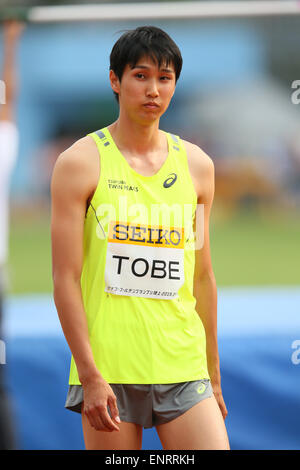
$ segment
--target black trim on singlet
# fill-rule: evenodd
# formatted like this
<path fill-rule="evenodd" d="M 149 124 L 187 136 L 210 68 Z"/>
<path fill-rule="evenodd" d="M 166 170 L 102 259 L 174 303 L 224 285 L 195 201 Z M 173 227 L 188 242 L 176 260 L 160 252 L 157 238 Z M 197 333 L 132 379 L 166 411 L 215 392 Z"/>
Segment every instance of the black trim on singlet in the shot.
<path fill-rule="evenodd" d="M 94 212 L 97 222 L 99 225 L 103 233 L 105 238 L 106 238 L 106 234 L 98 218 L 95 210 L 92 204 L 90 202 L 90 205 L 92 208 Z"/>
<path fill-rule="evenodd" d="M 107 138 L 105 134 L 100 130 L 98 130 L 94 132 L 99 137 L 102 142 L 103 142 L 104 146 L 106 146 L 110 145 L 110 143 Z"/>

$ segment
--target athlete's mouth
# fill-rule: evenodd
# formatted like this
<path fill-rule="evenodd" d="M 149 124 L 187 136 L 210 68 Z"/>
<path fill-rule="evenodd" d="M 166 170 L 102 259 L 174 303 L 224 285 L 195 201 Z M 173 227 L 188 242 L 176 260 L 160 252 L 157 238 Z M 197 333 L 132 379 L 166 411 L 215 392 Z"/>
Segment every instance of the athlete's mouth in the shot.
<path fill-rule="evenodd" d="M 157 103 L 153 102 L 148 102 L 143 105 L 144 106 L 151 109 L 158 108 L 159 108 L 159 105 Z"/>

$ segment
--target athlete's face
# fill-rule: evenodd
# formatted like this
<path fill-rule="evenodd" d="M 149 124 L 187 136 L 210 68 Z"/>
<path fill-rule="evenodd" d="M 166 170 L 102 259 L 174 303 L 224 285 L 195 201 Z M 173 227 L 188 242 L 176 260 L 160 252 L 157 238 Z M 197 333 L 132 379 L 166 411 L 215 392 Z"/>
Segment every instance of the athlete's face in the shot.
<path fill-rule="evenodd" d="M 176 81 L 175 80 L 175 71 L 172 64 L 162 64 L 160 67 L 149 58 L 145 56 L 132 68 L 128 64 L 125 68 L 120 82 L 113 71 L 110 71 L 110 77 L 112 89 L 119 94 L 119 99 L 120 111 L 125 111 L 133 120 L 146 123 L 156 121 L 166 111 L 168 107 L 175 90 Z"/>

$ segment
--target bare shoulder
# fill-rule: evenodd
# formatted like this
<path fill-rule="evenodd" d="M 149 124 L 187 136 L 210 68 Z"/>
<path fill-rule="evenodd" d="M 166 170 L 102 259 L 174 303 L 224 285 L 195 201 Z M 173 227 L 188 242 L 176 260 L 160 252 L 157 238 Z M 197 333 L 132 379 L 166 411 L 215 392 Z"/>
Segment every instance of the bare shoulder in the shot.
<path fill-rule="evenodd" d="M 207 168 L 208 170 L 214 167 L 214 164 L 212 158 L 208 155 L 198 146 L 190 142 L 183 140 L 182 141 L 186 149 L 187 154 L 189 162 L 195 169 L 199 169 L 203 170 L 203 169 Z"/>
<path fill-rule="evenodd" d="M 195 186 L 196 192 L 199 198 L 204 195 L 204 191 L 209 193 L 209 192 L 213 191 L 214 181 L 214 172 L 215 170 L 214 163 L 211 157 L 207 154 L 198 146 L 190 142 L 186 141 L 182 139 L 184 145 L 187 153 L 188 162 L 191 175 L 193 181 Z"/>
<path fill-rule="evenodd" d="M 100 162 L 98 150 L 96 144 L 90 136 L 85 136 L 75 142 L 58 156 L 54 166 L 51 183 L 53 191 L 56 187 L 61 187 L 65 189 L 74 189 L 75 193 L 73 193 L 74 196 L 78 195 L 89 199 L 96 188 L 99 180 L 100 166 Z"/>
<path fill-rule="evenodd" d="M 99 157 L 98 156 L 97 148 L 94 142 L 91 137 L 86 136 L 76 141 L 69 147 L 60 154 L 56 160 L 55 167 L 62 167 L 68 170 L 81 171 L 89 171 L 90 167 L 94 165 L 96 160 L 95 156 Z"/>

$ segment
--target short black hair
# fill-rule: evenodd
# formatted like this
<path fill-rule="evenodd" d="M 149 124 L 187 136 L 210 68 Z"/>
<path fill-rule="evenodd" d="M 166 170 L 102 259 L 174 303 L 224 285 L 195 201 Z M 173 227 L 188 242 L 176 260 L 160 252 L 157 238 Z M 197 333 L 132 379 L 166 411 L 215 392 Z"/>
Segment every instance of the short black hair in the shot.
<path fill-rule="evenodd" d="M 132 30 L 128 30 L 117 40 L 112 49 L 110 56 L 110 70 L 113 70 L 120 82 L 125 68 L 127 64 L 133 68 L 143 56 L 148 56 L 160 67 L 164 62 L 167 66 L 171 63 L 174 67 L 175 71 L 176 83 L 179 78 L 182 67 L 182 58 L 180 50 L 176 44 L 167 33 L 158 27 L 150 26 L 142 26 Z M 118 94 L 113 92 L 118 102 L 119 100 Z"/>

